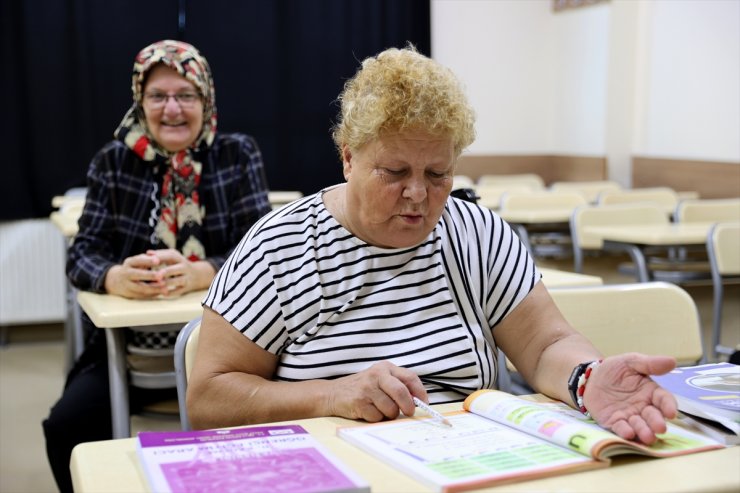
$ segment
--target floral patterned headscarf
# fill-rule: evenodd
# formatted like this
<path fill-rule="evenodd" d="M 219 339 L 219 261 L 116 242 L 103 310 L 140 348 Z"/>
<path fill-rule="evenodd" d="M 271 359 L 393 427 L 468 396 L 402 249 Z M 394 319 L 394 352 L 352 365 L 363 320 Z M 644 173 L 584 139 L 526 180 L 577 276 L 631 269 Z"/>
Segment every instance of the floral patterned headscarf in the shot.
<path fill-rule="evenodd" d="M 217 113 L 215 103 L 215 91 L 210 68 L 205 58 L 190 44 L 172 40 L 162 40 L 147 46 L 136 55 L 133 69 L 132 82 L 133 102 L 113 136 L 123 142 L 143 160 L 167 166 L 161 190 L 153 190 L 152 196 L 155 203 L 149 222 L 153 229 L 152 242 L 154 246 L 178 249 L 191 260 L 204 259 L 206 254 L 202 241 L 201 230 L 205 209 L 200 204 L 197 188 L 200 180 L 202 164 L 197 156 L 210 147 L 215 137 L 217 125 Z M 152 137 L 147 126 L 143 108 L 144 83 L 148 72 L 157 64 L 162 64 L 173 69 L 196 86 L 203 100 L 203 125 L 200 135 L 189 148 L 176 152 L 170 152 L 161 147 Z"/>

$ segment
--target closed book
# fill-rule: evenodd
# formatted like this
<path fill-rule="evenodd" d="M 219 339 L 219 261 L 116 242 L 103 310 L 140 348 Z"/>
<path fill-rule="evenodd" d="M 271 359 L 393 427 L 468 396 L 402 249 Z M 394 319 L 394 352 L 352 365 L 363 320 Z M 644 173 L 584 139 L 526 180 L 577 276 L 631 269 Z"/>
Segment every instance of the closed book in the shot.
<path fill-rule="evenodd" d="M 724 362 L 677 368 L 668 374 L 650 377 L 660 385 L 671 392 L 676 398 L 679 408 L 683 413 L 719 423 L 736 435 L 740 435 L 740 366 Z"/>
<path fill-rule="evenodd" d="M 303 428 L 297 425 L 274 425 L 184 432 L 139 432 L 137 451 L 152 492 L 176 493 L 213 491 L 221 493 L 238 492 L 263 493 L 279 492 L 308 493 L 370 493 L 369 484 L 346 466 Z"/>

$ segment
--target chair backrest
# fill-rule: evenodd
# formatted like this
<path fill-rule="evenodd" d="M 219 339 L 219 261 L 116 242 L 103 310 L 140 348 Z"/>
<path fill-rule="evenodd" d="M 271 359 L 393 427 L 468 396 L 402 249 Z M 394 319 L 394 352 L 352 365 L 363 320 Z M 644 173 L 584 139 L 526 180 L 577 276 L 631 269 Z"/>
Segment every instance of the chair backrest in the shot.
<path fill-rule="evenodd" d="M 590 233 L 585 229 L 590 226 L 633 225 L 667 224 L 669 221 L 668 217 L 662 209 L 655 205 L 647 204 L 619 204 L 617 205 L 588 205 L 579 207 L 574 210 L 570 219 L 570 234 L 573 248 L 574 270 L 578 273 L 582 272 L 584 250 L 597 250 L 603 248 L 603 239 Z"/>
<path fill-rule="evenodd" d="M 479 204 L 490 209 L 499 209 L 501 198 L 505 193 L 529 193 L 539 189 L 532 188 L 532 184 L 512 182 L 508 184 L 481 184 L 475 185 L 474 189 L 479 197 Z"/>
<path fill-rule="evenodd" d="M 201 317 L 197 317 L 186 324 L 179 333 L 175 343 L 174 358 L 175 374 L 179 408 L 181 425 L 183 430 L 190 430 L 191 428 L 187 412 L 186 402 L 187 384 L 192 368 L 194 361 L 198 343 L 201 321 Z"/>
<path fill-rule="evenodd" d="M 712 356 L 716 358 L 719 353 L 732 354 L 733 348 L 721 344 L 723 310 L 724 298 L 724 281 L 731 279 L 740 279 L 740 222 L 721 222 L 713 225 L 708 234 L 706 248 L 709 261 L 713 288 L 713 313 L 711 346 Z"/>
<path fill-rule="evenodd" d="M 508 192 L 501 196 L 500 207 L 501 210 L 535 210 L 565 208 L 575 209 L 577 207 L 587 204 L 586 200 L 580 193 L 571 191 L 545 191 L 523 192 Z"/>
<path fill-rule="evenodd" d="M 584 182 L 562 181 L 553 182 L 549 188 L 554 191 L 574 191 L 582 194 L 589 203 L 596 203 L 599 196 L 602 192 L 611 191 L 617 191 L 622 190 L 622 185 L 615 181 L 606 180 L 602 181 L 588 181 Z"/>
<path fill-rule="evenodd" d="M 271 205 L 272 209 L 276 209 L 281 207 L 295 200 L 297 200 L 303 197 L 303 193 L 299 191 L 277 191 L 273 190 L 273 191 L 268 192 L 268 199 Z"/>
<path fill-rule="evenodd" d="M 81 215 L 84 208 L 85 202 L 85 197 L 79 197 L 75 196 L 70 199 L 64 201 L 64 203 L 60 206 L 59 211 L 66 216 L 71 218 L 78 219 Z"/>
<path fill-rule="evenodd" d="M 608 205 L 630 203 L 651 203 L 663 208 L 672 213 L 675 209 L 679 201 L 677 193 L 669 187 L 652 187 L 650 188 L 642 188 L 605 191 L 599 194 L 597 202 L 600 205 Z"/>
<path fill-rule="evenodd" d="M 719 222 L 740 221 L 740 198 L 731 198 L 729 199 L 694 199 L 682 200 L 678 203 L 674 216 L 675 222 Z"/>
<path fill-rule="evenodd" d="M 453 182 L 452 189 L 454 190 L 460 188 L 474 188 L 474 180 L 470 177 L 466 175 L 453 175 Z"/>
<path fill-rule="evenodd" d="M 646 282 L 648 283 L 617 284 L 583 287 L 553 288 L 550 293 L 558 307 L 568 321 L 607 356 L 627 352 L 638 352 L 655 355 L 666 355 L 675 357 L 680 365 L 694 364 L 702 360 L 703 355 L 700 318 L 694 301 L 686 291 L 674 284 L 662 282 Z"/>
<path fill-rule="evenodd" d="M 64 196 L 68 198 L 71 197 L 78 197 L 85 198 L 87 193 L 87 187 L 74 187 L 65 191 Z"/>
<path fill-rule="evenodd" d="M 736 275 L 740 275 L 740 222 L 724 222 L 715 224 L 709 232 L 707 244 L 707 251 L 712 271 L 720 276 Z"/>
<path fill-rule="evenodd" d="M 521 174 L 484 174 L 479 177 L 477 181 L 477 185 L 505 185 L 515 183 L 525 184 L 530 186 L 533 190 L 540 190 L 545 188 L 545 183 L 541 176 L 533 173 L 523 173 Z"/>

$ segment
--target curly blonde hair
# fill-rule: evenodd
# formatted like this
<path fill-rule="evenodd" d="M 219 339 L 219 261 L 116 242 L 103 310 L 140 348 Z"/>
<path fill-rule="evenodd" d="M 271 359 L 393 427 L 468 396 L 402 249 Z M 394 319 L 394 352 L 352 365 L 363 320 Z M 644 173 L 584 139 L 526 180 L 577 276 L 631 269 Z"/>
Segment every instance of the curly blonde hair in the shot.
<path fill-rule="evenodd" d="M 403 49 L 390 48 L 373 57 L 365 59 L 355 76 L 348 81 L 338 99 L 341 109 L 338 122 L 333 129 L 332 136 L 341 158 L 343 145 L 355 150 L 383 134 L 422 129 L 436 135 L 451 136 L 456 158 L 475 140 L 475 114 L 468 102 L 461 83 L 450 69 L 419 53 L 412 44 Z"/>

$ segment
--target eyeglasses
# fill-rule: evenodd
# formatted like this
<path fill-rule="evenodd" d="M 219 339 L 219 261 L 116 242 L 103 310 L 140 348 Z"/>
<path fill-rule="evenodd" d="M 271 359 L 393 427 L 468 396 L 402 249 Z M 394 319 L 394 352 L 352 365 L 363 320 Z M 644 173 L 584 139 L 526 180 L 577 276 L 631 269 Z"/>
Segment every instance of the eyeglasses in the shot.
<path fill-rule="evenodd" d="M 174 94 L 167 94 L 160 92 L 149 92 L 144 94 L 145 101 L 148 106 L 154 109 L 163 108 L 170 97 L 174 98 L 181 108 L 191 108 L 201 99 L 199 94 L 195 92 L 185 92 Z"/>

